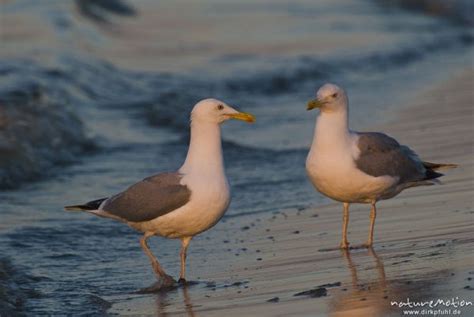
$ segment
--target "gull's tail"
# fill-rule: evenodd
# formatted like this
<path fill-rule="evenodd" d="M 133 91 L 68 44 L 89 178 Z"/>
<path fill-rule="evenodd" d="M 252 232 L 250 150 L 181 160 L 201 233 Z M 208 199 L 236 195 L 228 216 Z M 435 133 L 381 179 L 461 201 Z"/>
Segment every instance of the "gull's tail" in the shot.
<path fill-rule="evenodd" d="M 425 171 L 424 176 L 422 179 L 415 181 L 406 183 L 403 188 L 408 188 L 412 187 L 432 185 L 438 184 L 442 184 L 438 178 L 439 178 L 445 175 L 436 171 L 455 168 L 459 166 L 456 164 L 434 163 L 421 161 L 424 167 L 425 167 Z"/>
<path fill-rule="evenodd" d="M 434 180 L 442 176 L 444 176 L 444 174 L 440 173 L 437 172 L 440 170 L 445 170 L 458 167 L 458 165 L 456 164 L 436 163 L 426 162 L 422 162 L 424 167 L 426 168 L 425 179 L 423 180 Z"/>
<path fill-rule="evenodd" d="M 458 165 L 456 164 L 437 163 L 426 162 L 422 162 L 425 168 L 430 169 L 434 171 L 450 169 L 458 167 Z"/>
<path fill-rule="evenodd" d="M 87 211 L 96 210 L 100 207 L 101 203 L 107 199 L 108 198 L 103 198 L 88 202 L 84 204 L 67 206 L 63 207 L 68 211 Z"/>

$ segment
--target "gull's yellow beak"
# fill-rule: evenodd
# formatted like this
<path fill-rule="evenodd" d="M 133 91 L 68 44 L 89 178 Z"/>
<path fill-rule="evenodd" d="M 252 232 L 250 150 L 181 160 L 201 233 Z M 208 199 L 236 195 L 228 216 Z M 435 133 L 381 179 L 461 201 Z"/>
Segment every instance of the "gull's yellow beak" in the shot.
<path fill-rule="evenodd" d="M 233 119 L 240 120 L 251 123 L 253 123 L 256 121 L 255 116 L 251 115 L 253 114 L 243 112 L 239 112 L 237 113 L 231 114 L 227 114 L 228 117 Z"/>
<path fill-rule="evenodd" d="M 308 111 L 316 108 L 320 108 L 325 104 L 328 102 L 317 99 L 316 99 L 309 101 L 307 104 L 307 109 Z"/>

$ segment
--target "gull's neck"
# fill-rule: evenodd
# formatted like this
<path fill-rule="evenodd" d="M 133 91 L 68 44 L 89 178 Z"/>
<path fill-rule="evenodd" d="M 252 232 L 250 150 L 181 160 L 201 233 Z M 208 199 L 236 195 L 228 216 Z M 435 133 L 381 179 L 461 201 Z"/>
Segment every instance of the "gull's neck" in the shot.
<path fill-rule="evenodd" d="M 224 166 L 221 142 L 221 132 L 219 124 L 210 122 L 200 121 L 191 121 L 191 132 L 190 143 L 186 159 L 183 165 L 180 169 L 180 172 L 187 174 L 193 173 L 194 174 L 224 174 Z"/>
<path fill-rule="evenodd" d="M 350 131 L 348 127 L 348 113 L 347 108 L 343 109 L 339 109 L 336 111 L 327 112 L 321 111 L 316 120 L 314 134 L 311 149 L 319 148 L 321 149 L 328 148 L 332 148 L 338 145 L 346 145 L 350 140 Z"/>

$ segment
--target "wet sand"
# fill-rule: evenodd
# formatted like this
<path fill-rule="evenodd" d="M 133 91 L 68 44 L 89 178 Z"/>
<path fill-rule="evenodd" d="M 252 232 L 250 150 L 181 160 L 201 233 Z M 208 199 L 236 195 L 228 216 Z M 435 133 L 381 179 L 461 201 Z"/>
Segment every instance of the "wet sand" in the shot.
<path fill-rule="evenodd" d="M 421 92 L 418 98 L 392 115 L 392 120 L 383 124 L 379 123 L 369 128 L 384 131 L 415 150 L 424 160 L 436 162 L 457 163 L 459 168 L 447 172 L 442 185 L 410 189 L 393 199 L 379 203 L 374 250 L 361 249 L 344 252 L 339 250 L 323 251 L 338 245 L 340 238 L 342 206 L 337 203 L 301 210 L 276 210 L 273 214 L 257 215 L 246 218 L 229 218 L 214 229 L 195 239 L 191 246 L 188 275 L 196 284 L 159 294 L 120 294 L 106 298 L 112 305 L 108 312 L 125 315 L 254 316 L 396 316 L 401 315 L 403 309 L 391 307 L 390 301 L 419 301 L 456 298 L 473 301 L 474 277 L 473 228 L 473 195 L 474 191 L 473 146 L 474 127 L 473 102 L 474 72 L 470 68 L 432 90 Z M 369 205 L 352 205 L 348 240 L 354 245 L 365 242 L 369 221 Z M 473 306 L 460 309 L 462 316 L 473 316 Z"/>

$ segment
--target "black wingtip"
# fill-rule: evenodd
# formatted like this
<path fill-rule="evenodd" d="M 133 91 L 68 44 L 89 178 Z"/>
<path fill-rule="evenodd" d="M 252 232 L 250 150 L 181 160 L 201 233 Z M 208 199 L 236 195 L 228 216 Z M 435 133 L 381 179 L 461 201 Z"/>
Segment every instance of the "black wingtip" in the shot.
<path fill-rule="evenodd" d="M 92 201 L 85 203 L 87 204 L 75 205 L 65 206 L 64 209 L 68 211 L 83 211 L 94 210 L 98 209 L 103 201 L 107 199 L 108 198 L 102 198 Z"/>
<path fill-rule="evenodd" d="M 439 173 L 431 169 L 427 169 L 425 175 L 425 179 L 423 180 L 427 180 L 436 179 L 443 176 L 445 175 L 441 173 Z"/>

